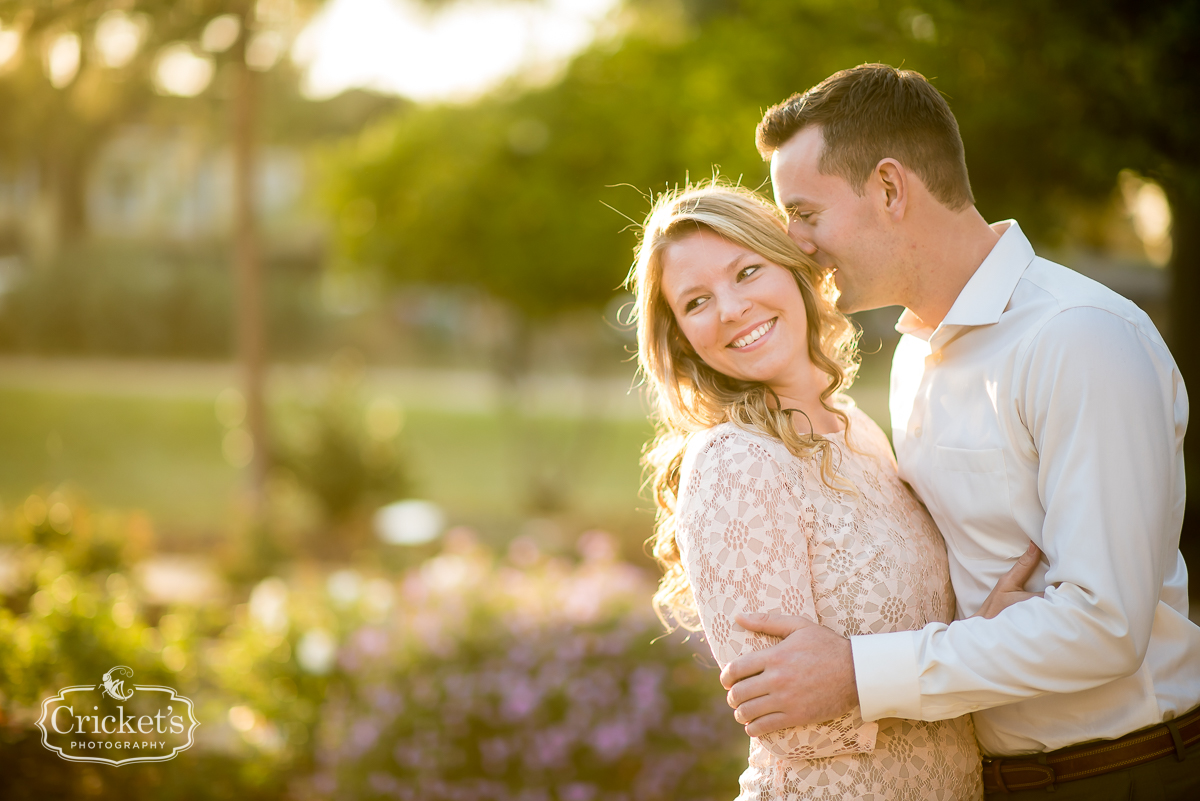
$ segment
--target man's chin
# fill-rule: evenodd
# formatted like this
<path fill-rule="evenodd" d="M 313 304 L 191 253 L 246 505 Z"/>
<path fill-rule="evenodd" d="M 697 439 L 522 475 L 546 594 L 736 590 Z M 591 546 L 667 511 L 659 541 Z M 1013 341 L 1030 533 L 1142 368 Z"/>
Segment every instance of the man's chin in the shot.
<path fill-rule="evenodd" d="M 847 314 L 861 310 L 857 308 L 856 299 L 853 292 L 848 292 L 839 279 L 838 273 L 833 271 L 834 283 L 837 289 L 838 293 L 835 299 L 837 309 L 844 314 Z"/>

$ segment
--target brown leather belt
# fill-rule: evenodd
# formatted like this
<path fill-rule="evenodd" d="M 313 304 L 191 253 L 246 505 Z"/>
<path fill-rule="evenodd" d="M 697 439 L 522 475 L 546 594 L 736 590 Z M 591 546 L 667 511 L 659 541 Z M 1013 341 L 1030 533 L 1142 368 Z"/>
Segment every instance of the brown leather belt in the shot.
<path fill-rule="evenodd" d="M 983 777 L 985 791 L 990 794 L 1035 790 L 1052 787 L 1056 784 L 1079 780 L 1133 767 L 1175 753 L 1181 760 L 1185 748 L 1200 740 L 1200 706 L 1185 715 L 1157 726 L 1137 731 L 1115 740 L 1097 742 L 1069 747 L 1030 757 L 983 759 Z"/>

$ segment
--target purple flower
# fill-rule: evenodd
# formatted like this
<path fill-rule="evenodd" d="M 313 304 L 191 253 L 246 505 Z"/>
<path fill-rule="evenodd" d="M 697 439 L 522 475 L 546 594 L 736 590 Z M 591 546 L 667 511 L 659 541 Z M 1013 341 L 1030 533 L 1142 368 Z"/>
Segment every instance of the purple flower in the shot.
<path fill-rule="evenodd" d="M 400 788 L 400 784 L 394 776 L 380 771 L 374 771 L 368 777 L 368 783 L 374 792 L 380 794 L 397 795 Z"/>
<path fill-rule="evenodd" d="M 691 766 L 694 760 L 688 753 L 667 753 L 654 760 L 646 761 L 634 782 L 633 795 L 637 798 L 672 798 L 680 778 Z"/>
<path fill-rule="evenodd" d="M 505 695 L 502 707 L 502 715 L 509 721 L 521 720 L 528 716 L 536 706 L 539 700 L 539 696 L 536 690 L 527 677 L 519 677 L 504 689 Z"/>
<path fill-rule="evenodd" d="M 404 700 L 402 695 L 386 685 L 377 685 L 368 692 L 368 696 L 373 707 L 377 710 L 387 719 L 393 719 L 402 713 L 404 708 Z"/>
<path fill-rule="evenodd" d="M 377 627 L 364 627 L 355 633 L 353 640 L 353 646 L 363 655 L 369 657 L 377 657 L 382 655 L 387 651 L 388 637 L 386 633 Z"/>
<path fill-rule="evenodd" d="M 527 763 L 532 763 L 532 767 L 539 768 L 559 768 L 565 766 L 572 739 L 567 731 L 562 727 L 552 727 L 534 733 L 532 747 L 526 750 L 525 758 Z"/>
<path fill-rule="evenodd" d="M 484 770 L 489 773 L 496 774 L 502 773 L 505 769 L 512 750 L 510 743 L 502 737 L 496 737 L 483 740 L 479 742 L 479 748 Z"/>
<path fill-rule="evenodd" d="M 380 728 L 376 723 L 370 720 L 358 720 L 352 727 L 350 739 L 352 744 L 351 753 L 355 756 L 360 756 L 370 749 L 376 742 L 380 734 Z"/>
<path fill-rule="evenodd" d="M 603 761 L 612 761 L 626 751 L 638 735 L 628 724 L 620 720 L 615 720 L 595 726 L 589 739 L 590 744 Z"/>
<path fill-rule="evenodd" d="M 591 801 L 596 796 L 597 788 L 593 785 L 580 782 L 574 782 L 562 785 L 557 788 L 557 793 L 561 801 Z"/>

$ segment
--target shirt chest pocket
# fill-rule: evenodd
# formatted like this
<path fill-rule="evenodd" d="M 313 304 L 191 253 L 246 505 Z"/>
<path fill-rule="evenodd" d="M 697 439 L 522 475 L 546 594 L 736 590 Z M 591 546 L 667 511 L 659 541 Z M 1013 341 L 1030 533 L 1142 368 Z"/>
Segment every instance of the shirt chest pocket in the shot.
<path fill-rule="evenodd" d="M 1003 449 L 966 449 L 937 446 L 934 457 L 933 488 L 940 524 L 947 543 L 965 557 L 981 558 L 1008 555 L 1012 545 L 1006 545 L 1007 535 L 1014 526 Z"/>

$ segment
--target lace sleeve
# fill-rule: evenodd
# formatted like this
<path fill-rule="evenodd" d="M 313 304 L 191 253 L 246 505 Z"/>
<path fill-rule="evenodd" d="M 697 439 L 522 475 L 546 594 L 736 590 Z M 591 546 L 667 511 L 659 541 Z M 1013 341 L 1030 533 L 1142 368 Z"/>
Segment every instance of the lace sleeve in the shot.
<path fill-rule="evenodd" d="M 761 440 L 727 424 L 709 432 L 696 442 L 693 463 L 685 462 L 677 513 L 677 537 L 703 626 L 714 656 L 722 667 L 740 655 L 768 647 L 780 640 L 743 629 L 732 620 L 736 612 L 776 611 L 817 620 L 806 534 L 816 510 L 800 510 L 793 484 L 794 480 Z M 782 730 L 757 738 L 768 751 L 781 759 L 805 759 L 873 751 L 878 725 L 863 722 L 857 709 L 836 720 L 821 724 Z"/>

